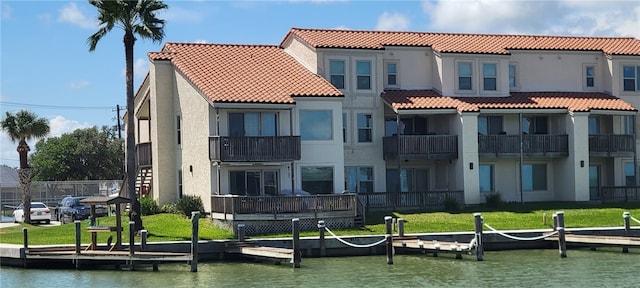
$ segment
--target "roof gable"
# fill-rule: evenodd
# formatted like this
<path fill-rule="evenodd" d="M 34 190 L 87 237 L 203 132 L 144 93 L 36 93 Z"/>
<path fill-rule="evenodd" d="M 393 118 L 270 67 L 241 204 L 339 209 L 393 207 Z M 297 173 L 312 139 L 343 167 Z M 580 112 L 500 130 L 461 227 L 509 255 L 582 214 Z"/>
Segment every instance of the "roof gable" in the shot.
<path fill-rule="evenodd" d="M 212 102 L 289 104 L 295 102 L 294 97 L 312 96 L 317 97 L 338 97 L 343 96 L 341 92 L 323 78 L 312 73 L 277 46 L 263 45 L 238 45 L 216 44 L 178 43 L 167 43 L 161 52 L 149 53 L 149 59 L 154 60 L 168 60 Z"/>

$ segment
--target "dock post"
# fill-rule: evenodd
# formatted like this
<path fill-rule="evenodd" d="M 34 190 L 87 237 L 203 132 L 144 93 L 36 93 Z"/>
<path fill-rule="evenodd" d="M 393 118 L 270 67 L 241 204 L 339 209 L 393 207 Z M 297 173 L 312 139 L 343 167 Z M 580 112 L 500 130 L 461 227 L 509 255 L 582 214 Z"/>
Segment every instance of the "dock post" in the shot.
<path fill-rule="evenodd" d="M 23 233 L 23 243 L 25 251 L 27 248 L 28 250 L 28 235 L 27 228 L 25 227 L 22 229 Z"/>
<path fill-rule="evenodd" d="M 555 213 L 553 213 L 552 218 L 553 224 L 552 222 L 553 231 L 557 231 L 558 224 L 557 219 L 557 214 Z"/>
<path fill-rule="evenodd" d="M 385 219 L 386 231 L 386 246 L 387 264 L 393 264 L 393 247 L 392 226 L 392 217 L 390 216 L 385 216 L 384 221 Z"/>
<path fill-rule="evenodd" d="M 198 249 L 199 233 L 199 225 L 200 211 L 192 211 L 191 222 L 192 226 L 191 245 L 191 259 L 192 257 L 191 266 L 191 272 L 197 272 L 197 268 L 199 255 Z"/>
<path fill-rule="evenodd" d="M 399 237 L 404 237 L 404 219 L 400 218 L 397 219 L 398 227 L 398 231 Z"/>
<path fill-rule="evenodd" d="M 146 230 L 141 230 L 141 251 L 145 251 L 146 250 L 147 238 L 148 231 Z"/>
<path fill-rule="evenodd" d="M 317 226 L 319 230 L 319 239 L 320 257 L 324 257 L 326 256 L 326 252 L 325 233 L 325 226 L 326 228 L 325 221 L 323 220 L 319 220 Z"/>
<path fill-rule="evenodd" d="M 624 225 L 625 229 L 625 235 L 626 237 L 630 237 L 630 213 L 628 212 L 623 212 Z M 623 247 L 622 252 L 624 253 L 628 253 L 628 247 L 624 246 Z"/>
<path fill-rule="evenodd" d="M 300 235 L 299 218 L 293 218 L 292 221 L 293 238 L 292 242 L 293 254 L 293 268 L 300 268 L 301 257 L 300 252 L 301 254 L 300 245 Z"/>
<path fill-rule="evenodd" d="M 237 227 L 237 233 L 238 241 L 240 242 L 244 242 L 245 240 L 245 224 L 238 224 Z"/>
<path fill-rule="evenodd" d="M 561 258 L 565 258 L 567 257 L 566 246 L 565 229 L 564 218 L 564 211 L 560 211 L 556 213 L 557 217 L 557 229 L 559 236 L 558 240 L 560 255 Z"/>
<path fill-rule="evenodd" d="M 80 227 L 81 223 L 79 220 L 75 220 L 74 222 L 75 226 L 75 252 L 76 254 L 80 254 L 81 248 L 80 249 L 81 241 L 81 232 Z"/>
<path fill-rule="evenodd" d="M 483 219 L 481 215 L 481 213 L 474 213 L 475 223 L 475 239 L 476 247 L 475 251 L 476 253 L 477 261 L 483 261 L 484 248 L 483 245 Z"/>
<path fill-rule="evenodd" d="M 132 255 L 134 254 L 135 238 L 134 240 L 135 228 L 135 222 L 131 221 L 129 223 L 129 254 Z M 133 266 L 133 263 L 130 264 Z"/>

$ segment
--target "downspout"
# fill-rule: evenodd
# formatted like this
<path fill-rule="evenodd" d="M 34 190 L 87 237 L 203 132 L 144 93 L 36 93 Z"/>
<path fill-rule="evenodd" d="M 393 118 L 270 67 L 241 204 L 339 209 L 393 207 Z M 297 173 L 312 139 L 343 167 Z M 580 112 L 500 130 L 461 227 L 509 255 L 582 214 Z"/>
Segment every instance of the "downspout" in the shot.
<path fill-rule="evenodd" d="M 294 161 L 291 161 L 290 166 L 291 189 L 293 195 L 294 193 L 295 195 L 295 191 L 294 172 L 295 174 L 294 165 Z M 293 108 L 289 108 L 289 117 L 290 131 L 289 136 L 293 136 Z"/>
<path fill-rule="evenodd" d="M 395 210 L 396 204 L 396 202 L 399 201 L 401 190 L 401 182 L 402 178 L 401 167 L 401 163 L 400 154 L 401 156 L 400 147 L 401 142 L 400 139 L 400 132 L 401 124 L 399 114 L 399 112 L 396 112 L 396 122 L 397 128 L 396 135 L 397 155 L 397 159 L 398 181 L 397 186 L 396 195 L 393 207 Z"/>
<path fill-rule="evenodd" d="M 523 170 L 523 131 L 522 126 L 523 124 L 522 113 L 519 113 L 519 124 L 520 144 L 520 163 L 519 167 L 520 181 L 519 190 L 520 188 L 520 198 L 522 204 L 523 202 L 523 180 L 522 182 L 523 176 L 522 174 Z"/>

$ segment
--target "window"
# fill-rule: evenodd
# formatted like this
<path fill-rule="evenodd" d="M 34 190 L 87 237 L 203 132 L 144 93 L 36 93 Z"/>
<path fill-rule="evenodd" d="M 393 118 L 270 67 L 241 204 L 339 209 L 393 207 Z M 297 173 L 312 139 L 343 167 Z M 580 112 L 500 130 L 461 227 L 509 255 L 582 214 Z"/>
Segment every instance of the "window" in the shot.
<path fill-rule="evenodd" d="M 584 74 L 585 88 L 594 88 L 595 86 L 595 67 L 591 65 L 588 65 L 584 66 Z"/>
<path fill-rule="evenodd" d="M 547 189 L 547 179 L 546 164 L 524 164 L 522 168 L 522 183 L 524 191 L 545 190 Z"/>
<path fill-rule="evenodd" d="M 342 125 L 343 129 L 342 133 L 343 139 L 343 143 L 346 143 L 347 141 L 347 115 L 348 114 L 344 113 L 342 115 Z"/>
<path fill-rule="evenodd" d="M 373 167 L 363 167 L 349 166 L 345 168 L 345 185 L 346 189 L 350 192 L 363 193 L 373 193 Z"/>
<path fill-rule="evenodd" d="M 588 129 L 589 135 L 595 135 L 600 134 L 600 127 L 599 122 L 600 122 L 598 117 L 592 116 L 588 118 Z"/>
<path fill-rule="evenodd" d="M 357 86 L 358 91 L 359 90 L 370 90 L 371 88 L 371 62 L 369 61 L 356 61 Z"/>
<path fill-rule="evenodd" d="M 478 116 L 478 133 L 481 135 L 495 135 L 502 134 L 503 130 L 503 121 L 502 116 Z"/>
<path fill-rule="evenodd" d="M 278 170 L 237 170 L 229 172 L 229 182 L 230 194 L 236 195 L 255 196 L 260 196 L 267 195 L 274 196 L 278 195 L 280 190 L 279 185 Z"/>
<path fill-rule="evenodd" d="M 428 135 L 428 118 L 421 116 L 416 116 L 412 117 L 404 117 L 400 118 L 400 135 Z M 385 118 L 385 136 L 392 136 L 397 134 L 398 127 L 396 118 Z"/>
<path fill-rule="evenodd" d="M 483 63 L 482 67 L 483 75 L 483 90 L 488 91 L 496 91 L 497 89 L 497 64 L 493 63 Z"/>
<path fill-rule="evenodd" d="M 635 117 L 630 115 L 626 115 L 628 116 L 622 116 L 623 118 L 623 134 L 632 135 L 636 134 L 635 129 Z"/>
<path fill-rule="evenodd" d="M 178 115 L 176 117 L 176 122 L 177 144 L 180 145 L 181 145 L 181 117 L 182 116 Z"/>
<path fill-rule="evenodd" d="M 512 63 L 510 64 L 509 65 L 509 85 L 510 89 L 514 89 L 517 88 L 517 65 Z"/>
<path fill-rule="evenodd" d="M 340 89 L 344 89 L 345 87 L 345 62 L 342 60 L 330 60 L 330 81 L 336 88 Z"/>
<path fill-rule="evenodd" d="M 397 63 L 386 63 L 385 67 L 386 71 L 385 72 L 386 76 L 385 83 L 386 86 L 398 86 L 398 80 Z"/>
<path fill-rule="evenodd" d="M 301 167 L 301 172 L 302 188 L 303 190 L 315 195 L 320 194 L 332 194 L 334 190 L 333 180 L 334 180 L 333 173 L 333 167 Z"/>
<path fill-rule="evenodd" d="M 333 140 L 332 127 L 332 111 L 328 110 L 300 110 L 300 128 L 301 140 Z"/>
<path fill-rule="evenodd" d="M 522 119 L 522 134 L 548 134 L 548 117 L 542 116 L 523 116 Z"/>
<path fill-rule="evenodd" d="M 252 112 L 250 113 L 229 113 L 229 135 L 233 137 L 254 136 L 276 136 L 277 132 L 277 114 L 273 112 Z"/>
<path fill-rule="evenodd" d="M 632 162 L 626 162 L 624 163 L 625 177 L 625 185 L 628 186 L 636 186 L 635 175 L 634 167 L 634 163 Z"/>
<path fill-rule="evenodd" d="M 640 91 L 640 66 L 633 66 L 623 65 L 623 91 Z"/>
<path fill-rule="evenodd" d="M 472 66 L 473 66 L 471 62 L 458 62 L 458 89 L 461 90 L 472 90 Z"/>
<path fill-rule="evenodd" d="M 386 172 L 386 185 L 387 192 L 392 192 L 400 190 L 400 192 L 424 192 L 429 191 L 429 185 L 428 181 L 429 177 L 428 169 L 401 169 L 399 174 L 397 169 L 387 169 Z"/>
<path fill-rule="evenodd" d="M 491 192 L 495 191 L 494 180 L 494 165 L 486 164 L 480 164 L 479 167 L 479 180 L 480 192 Z"/>
<path fill-rule="evenodd" d="M 178 186 L 178 198 L 181 199 L 183 195 L 183 175 L 182 170 L 178 170 L 177 174 L 178 180 L 177 182 Z"/>
<path fill-rule="evenodd" d="M 358 142 L 362 143 L 363 142 L 372 142 L 372 115 L 370 114 L 363 114 L 359 113 L 357 114 L 358 136 Z"/>

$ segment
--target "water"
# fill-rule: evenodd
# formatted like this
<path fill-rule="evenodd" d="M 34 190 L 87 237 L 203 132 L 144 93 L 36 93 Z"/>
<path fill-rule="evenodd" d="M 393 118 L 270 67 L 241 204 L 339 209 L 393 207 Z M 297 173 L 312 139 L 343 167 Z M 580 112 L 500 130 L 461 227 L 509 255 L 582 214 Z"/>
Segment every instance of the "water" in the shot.
<path fill-rule="evenodd" d="M 335 258 L 303 258 L 302 267 L 296 270 L 289 265 L 277 265 L 260 263 L 220 262 L 200 263 L 197 274 L 191 272 L 188 264 L 160 264 L 158 273 L 148 268 L 142 271 L 115 271 L 111 270 L 93 271 L 84 270 L 26 269 L 2 267 L 0 275 L 0 287 L 119 287 L 131 286 L 140 287 L 310 287 L 596 287 L 640 287 L 640 250 L 631 248 L 629 254 L 622 254 L 620 249 L 609 248 L 605 250 L 568 250 L 568 258 L 560 258 L 557 250 L 489 251 L 485 253 L 485 261 L 479 262 L 470 255 L 461 260 L 454 259 L 454 255 L 444 254 L 437 258 L 426 255 L 396 255 L 393 266 L 386 264 L 386 256 L 347 257 Z"/>

